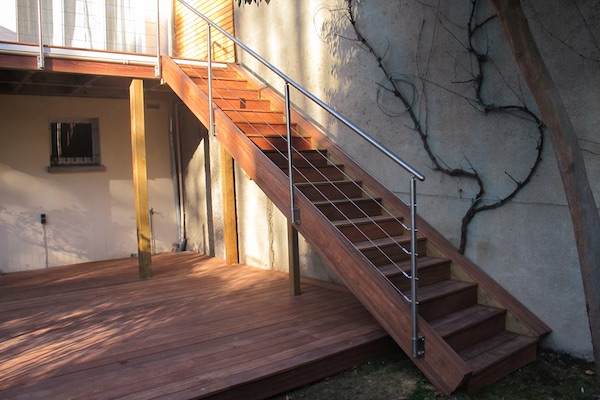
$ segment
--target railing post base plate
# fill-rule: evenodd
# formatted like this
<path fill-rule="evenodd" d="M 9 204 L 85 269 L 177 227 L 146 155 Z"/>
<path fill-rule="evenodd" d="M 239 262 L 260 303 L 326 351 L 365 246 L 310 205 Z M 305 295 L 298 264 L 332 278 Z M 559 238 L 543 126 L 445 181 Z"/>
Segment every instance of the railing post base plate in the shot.
<path fill-rule="evenodd" d="M 417 337 L 419 338 L 413 338 L 413 357 L 416 358 L 420 358 L 425 356 L 425 337 L 421 336 Z"/>

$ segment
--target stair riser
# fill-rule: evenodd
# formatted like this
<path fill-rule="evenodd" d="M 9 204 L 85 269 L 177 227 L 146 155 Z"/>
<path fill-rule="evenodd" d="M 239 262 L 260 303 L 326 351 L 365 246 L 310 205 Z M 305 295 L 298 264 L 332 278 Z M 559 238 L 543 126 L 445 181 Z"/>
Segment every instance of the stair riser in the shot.
<path fill-rule="evenodd" d="M 366 238 L 377 239 L 392 236 L 398 236 L 406 233 L 400 221 L 395 220 L 391 220 L 389 221 L 383 221 L 376 223 L 372 222 L 363 224 L 340 227 L 340 231 L 352 242 L 358 242 L 366 240 Z"/>
<path fill-rule="evenodd" d="M 236 123 L 240 123 L 244 122 L 254 124 L 254 123 L 269 124 L 280 124 L 285 122 L 283 115 L 275 113 L 269 112 L 260 112 L 256 113 L 252 111 L 224 111 L 230 118 L 230 119 Z"/>
<path fill-rule="evenodd" d="M 440 317 L 459 310 L 477 303 L 477 288 L 474 286 L 448 295 L 446 296 L 423 302 L 419 306 L 419 313 L 425 320 L 429 320 Z"/>
<path fill-rule="evenodd" d="M 505 329 L 505 314 L 499 314 L 478 324 L 445 337 L 444 338 L 449 345 L 456 351 L 459 351 L 468 347 L 475 343 L 489 338 L 499 333 Z"/>
<path fill-rule="evenodd" d="M 239 78 L 237 72 L 232 70 L 227 69 L 213 68 L 211 72 L 213 77 L 218 78 L 235 79 Z M 206 68 L 198 67 L 181 67 L 186 73 L 189 76 L 193 78 L 198 77 L 205 79 L 207 79 L 208 75 L 208 71 Z"/>
<path fill-rule="evenodd" d="M 287 128 L 286 124 L 281 122 L 279 123 L 266 124 L 262 123 L 256 123 L 252 124 L 244 122 L 241 122 L 236 124 L 240 129 L 244 133 L 249 136 L 268 136 L 276 134 L 283 136 L 287 136 Z M 295 135 L 297 134 L 293 124 L 292 127 L 292 134 Z"/>
<path fill-rule="evenodd" d="M 451 275 L 450 267 L 449 263 L 440 264 L 418 270 L 419 276 L 419 287 L 420 287 L 439 282 L 450 279 Z M 409 291 L 411 284 L 409 280 L 405 278 L 403 274 L 399 273 L 399 274 L 388 278 L 391 282 L 403 292 Z"/>
<path fill-rule="evenodd" d="M 393 244 L 379 247 L 380 248 L 370 248 L 362 251 L 365 256 L 376 266 L 380 266 L 402 261 L 409 259 L 410 255 L 405 252 L 403 248 L 410 251 L 410 243 L 406 242 L 406 243 Z M 426 241 L 419 238 L 417 246 L 417 252 L 420 254 L 425 254 L 426 248 Z"/>
<path fill-rule="evenodd" d="M 213 88 L 213 98 L 216 99 L 256 99 L 256 100 L 260 99 L 260 93 L 256 90 L 241 90 L 218 88 Z M 205 93 L 209 93 L 207 87 L 199 86 Z"/>
<path fill-rule="evenodd" d="M 213 89 L 222 89 L 243 90 L 248 89 L 248 82 L 243 80 L 225 80 L 213 79 L 212 84 Z M 199 86 L 204 88 L 208 88 L 208 83 L 207 78 L 192 77 L 192 80 Z"/>
<path fill-rule="evenodd" d="M 303 152 L 299 154 L 295 152 L 292 157 L 293 165 L 299 167 L 317 166 L 315 167 L 323 166 L 328 164 L 328 160 L 325 154 L 318 152 L 311 151 L 309 152 Z M 288 166 L 287 154 L 285 151 L 283 155 L 278 152 L 274 153 L 267 153 L 268 157 L 279 166 Z"/>
<path fill-rule="evenodd" d="M 299 187 L 300 190 L 312 201 L 334 200 L 341 199 L 347 199 L 360 197 L 362 193 L 362 189 L 359 183 L 351 182 L 345 183 L 329 184 L 317 184 L 313 186 Z"/>
<path fill-rule="evenodd" d="M 467 382 L 467 388 L 469 391 L 478 389 L 495 382 L 511 373 L 536 360 L 537 346 L 535 343 L 494 365 L 492 367 L 472 376 Z"/>
<path fill-rule="evenodd" d="M 283 152 L 287 152 L 287 139 L 280 137 L 249 137 L 261 150 L 272 150 L 276 149 Z M 292 146 L 297 150 L 310 150 L 311 146 L 310 142 L 303 138 L 296 137 L 292 139 Z"/>
<path fill-rule="evenodd" d="M 237 109 L 240 110 L 271 111 L 270 104 L 269 100 L 245 99 L 241 99 L 214 99 L 215 103 L 221 108 L 227 110 Z"/>
<path fill-rule="evenodd" d="M 382 210 L 380 205 L 376 201 L 368 199 L 368 200 L 361 201 L 355 204 L 349 202 L 333 205 L 329 204 L 325 205 L 319 205 L 318 207 L 320 210 L 328 219 L 332 221 L 344 219 L 361 218 L 367 216 L 372 216 L 381 215 Z"/>
<path fill-rule="evenodd" d="M 338 166 L 331 165 L 327 166 L 324 166 L 317 169 L 311 168 L 305 168 L 298 170 L 294 170 L 294 178 L 297 183 L 306 182 L 320 182 L 328 180 L 331 181 L 346 179 L 346 177 L 343 172 L 343 166 Z M 283 170 L 287 172 L 287 168 Z"/>

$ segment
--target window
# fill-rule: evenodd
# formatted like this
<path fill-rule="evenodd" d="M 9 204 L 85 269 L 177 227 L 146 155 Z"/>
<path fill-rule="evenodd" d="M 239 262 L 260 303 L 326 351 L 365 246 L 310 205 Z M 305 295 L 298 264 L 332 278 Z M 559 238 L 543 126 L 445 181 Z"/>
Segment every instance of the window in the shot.
<path fill-rule="evenodd" d="M 50 167 L 49 171 L 54 172 L 65 167 L 83 167 L 93 166 L 100 167 L 99 128 L 98 119 L 91 118 L 89 119 L 66 119 L 54 120 L 50 122 L 50 136 L 51 144 Z"/>

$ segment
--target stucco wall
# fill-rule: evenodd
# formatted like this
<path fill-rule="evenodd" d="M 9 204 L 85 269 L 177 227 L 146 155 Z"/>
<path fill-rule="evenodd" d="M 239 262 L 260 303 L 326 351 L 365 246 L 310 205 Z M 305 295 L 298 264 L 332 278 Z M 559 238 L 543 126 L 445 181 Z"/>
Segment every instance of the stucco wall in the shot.
<path fill-rule="evenodd" d="M 88 261 L 125 257 L 137 253 L 136 228 L 133 193 L 129 107 L 127 100 L 104 100 L 7 95 L 1 95 L 0 100 L 0 271 L 5 272 L 42 268 Z M 170 165 L 168 104 L 154 102 L 154 107 L 146 109 L 149 206 L 154 209 L 153 228 L 155 252 L 169 251 L 177 238 L 174 191 Z M 106 168 L 105 172 L 48 173 L 50 146 L 50 118 L 99 118 L 101 161 Z M 42 212 L 47 216 L 46 233 L 40 222 Z"/>
<path fill-rule="evenodd" d="M 476 104 L 472 81 L 475 61 L 464 49 L 471 1 L 432 3 L 405 1 L 362 0 L 357 7 L 357 21 L 363 35 L 383 57 L 383 63 L 391 74 L 403 81 L 400 85 L 429 137 L 431 148 L 444 166 L 476 169 L 484 181 L 486 189 L 485 202 L 492 202 L 510 193 L 517 181 L 524 179 L 535 159 L 538 133 L 536 124 L 515 113 L 483 113 L 481 105 Z M 246 5 L 235 9 L 236 33 L 239 38 L 281 70 L 348 117 L 386 146 L 423 172 L 427 178 L 419 187 L 419 213 L 454 243 L 459 244 L 461 220 L 477 192 L 477 187 L 467 179 L 451 178 L 434 171 L 411 121 L 398 101 L 378 89 L 384 77 L 375 57 L 350 38 L 355 37 L 339 10 L 344 10 L 344 2 L 331 0 L 278 0 L 267 5 Z M 551 143 L 546 140 L 540 165 L 529 184 L 508 204 L 496 210 L 478 214 L 470 225 L 466 254 L 546 322 L 554 330 L 544 344 L 580 356 L 591 357 L 591 343 L 573 234 L 567 206 Z M 600 145 L 598 137 L 600 98 L 599 0 L 590 0 L 576 6 L 558 1 L 535 0 L 525 4 L 531 27 L 560 91 L 578 134 L 597 204 L 600 198 Z M 521 79 L 498 23 L 492 19 L 474 37 L 475 47 L 488 56 L 481 93 L 485 103 L 526 105 L 535 112 L 536 107 Z M 409 188 L 404 173 L 328 119 L 310 103 L 295 96 L 294 102 L 327 128 L 335 141 L 402 198 Z M 240 61 L 259 73 L 280 91 L 283 84 L 264 71 L 264 67 L 241 53 Z M 485 20 L 492 12 L 488 5 L 477 11 L 477 22 Z M 264 232 L 264 240 L 273 234 Z"/>

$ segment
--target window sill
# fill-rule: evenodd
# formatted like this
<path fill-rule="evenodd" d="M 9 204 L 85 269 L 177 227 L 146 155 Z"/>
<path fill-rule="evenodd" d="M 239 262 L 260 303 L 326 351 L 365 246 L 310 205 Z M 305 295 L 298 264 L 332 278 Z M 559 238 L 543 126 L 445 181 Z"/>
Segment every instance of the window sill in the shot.
<path fill-rule="evenodd" d="M 47 166 L 47 173 L 70 173 L 91 172 L 102 172 L 106 171 L 106 167 L 103 165 L 63 165 L 59 166 Z"/>

